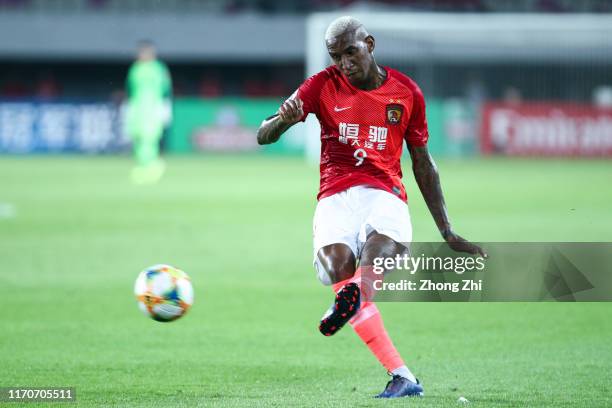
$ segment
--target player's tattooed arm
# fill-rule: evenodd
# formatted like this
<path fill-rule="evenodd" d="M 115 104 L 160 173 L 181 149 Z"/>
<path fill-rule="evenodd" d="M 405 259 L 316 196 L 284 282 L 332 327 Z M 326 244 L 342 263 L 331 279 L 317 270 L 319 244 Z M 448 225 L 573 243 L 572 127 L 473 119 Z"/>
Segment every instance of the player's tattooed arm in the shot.
<path fill-rule="evenodd" d="M 260 145 L 270 144 L 276 142 L 284 132 L 296 123 L 300 121 L 304 114 L 302 101 L 298 98 L 290 98 L 281 105 L 277 113 L 265 119 L 260 126 L 257 132 L 257 140 Z"/>
<path fill-rule="evenodd" d="M 439 175 L 435 163 L 430 155 L 426 146 L 420 147 L 409 146 L 408 147 L 411 156 L 413 172 L 419 188 L 439 230 L 443 236 L 451 231 L 451 227 L 440 183 Z"/>
<path fill-rule="evenodd" d="M 421 146 L 417 147 L 408 145 L 408 149 L 411 157 L 413 172 L 417 183 L 432 216 L 442 236 L 452 249 L 456 251 L 486 256 L 485 252 L 478 246 L 471 243 L 454 232 L 451 227 L 440 183 L 440 180 L 437 168 L 433 159 L 430 155 L 426 146 Z"/>

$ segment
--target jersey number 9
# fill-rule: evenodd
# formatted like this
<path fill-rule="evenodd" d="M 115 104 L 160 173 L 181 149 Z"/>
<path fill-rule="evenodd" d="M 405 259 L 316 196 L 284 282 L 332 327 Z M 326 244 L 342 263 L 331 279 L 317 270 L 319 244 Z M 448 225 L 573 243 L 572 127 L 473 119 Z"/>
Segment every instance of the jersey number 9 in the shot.
<path fill-rule="evenodd" d="M 364 161 L 367 156 L 367 152 L 364 149 L 360 148 L 356 150 L 355 149 L 354 156 L 357 160 L 357 161 L 355 164 L 355 166 L 359 166 L 363 164 Z"/>

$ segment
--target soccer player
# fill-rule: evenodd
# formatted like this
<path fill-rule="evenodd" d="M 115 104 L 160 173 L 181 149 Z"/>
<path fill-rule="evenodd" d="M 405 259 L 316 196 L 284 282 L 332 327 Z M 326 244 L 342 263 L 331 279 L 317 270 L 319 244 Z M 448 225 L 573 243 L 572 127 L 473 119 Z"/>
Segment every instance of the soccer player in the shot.
<path fill-rule="evenodd" d="M 412 231 L 400 164 L 400 158 L 404 140 L 410 152 L 415 179 L 442 236 L 453 250 L 485 255 L 480 248 L 462 238 L 452 230 L 446 210 L 437 170 L 427 148 L 428 135 L 423 94 L 414 81 L 396 70 L 378 65 L 373 56 L 375 40 L 358 20 L 350 17 L 341 17 L 330 24 L 325 35 L 326 46 L 334 64 L 306 80 L 291 97 L 282 104 L 276 113 L 262 122 L 257 135 L 259 144 L 275 143 L 285 131 L 311 113 L 316 115 L 321 125 L 320 189 L 313 223 L 315 260 L 314 264 L 320 280 L 325 284 L 331 284 L 336 294 L 334 303 L 321 320 L 319 330 L 326 336 L 333 335 L 348 322 L 374 355 L 393 377 L 379 397 L 386 398 L 423 395 L 423 388 L 404 362 L 386 332 L 379 312 L 361 283 L 362 269 L 372 265 L 376 257 L 392 257 L 407 250 L 402 244 L 412 241 Z"/>
<path fill-rule="evenodd" d="M 132 181 L 138 184 L 157 182 L 164 172 L 164 164 L 159 158 L 159 146 L 163 131 L 171 119 L 171 103 L 172 89 L 171 78 L 167 66 L 161 61 L 157 59 L 155 46 L 150 41 L 143 41 L 139 44 L 137 60 L 130 67 L 127 78 L 128 107 L 126 124 L 127 132 L 132 140 L 136 165 L 132 171 Z"/>

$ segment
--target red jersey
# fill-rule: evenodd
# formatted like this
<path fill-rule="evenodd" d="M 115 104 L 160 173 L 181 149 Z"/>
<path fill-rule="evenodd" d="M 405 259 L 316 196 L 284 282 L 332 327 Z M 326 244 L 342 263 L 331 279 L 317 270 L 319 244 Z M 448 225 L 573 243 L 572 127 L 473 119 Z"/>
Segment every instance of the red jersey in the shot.
<path fill-rule="evenodd" d="M 309 113 L 315 114 L 320 122 L 321 137 L 320 187 L 317 199 L 323 198 L 357 185 L 367 185 L 387 191 L 406 201 L 407 197 L 403 183 L 400 162 L 404 139 L 410 146 L 425 146 L 428 139 L 424 97 L 420 89 L 414 81 L 398 71 L 384 66 L 388 76 L 379 88 L 367 91 L 354 87 L 336 66 L 331 66 L 309 78 L 298 88 L 297 95 L 303 102 L 304 120 Z"/>

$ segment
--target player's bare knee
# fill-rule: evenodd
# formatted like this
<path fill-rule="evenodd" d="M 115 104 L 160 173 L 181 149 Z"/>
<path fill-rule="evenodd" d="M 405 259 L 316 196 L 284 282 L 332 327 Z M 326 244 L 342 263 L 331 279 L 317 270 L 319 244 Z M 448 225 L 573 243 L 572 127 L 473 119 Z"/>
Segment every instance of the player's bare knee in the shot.
<path fill-rule="evenodd" d="M 335 263 L 328 271 L 329 276 L 332 283 L 337 283 L 349 279 L 354 275 L 355 271 L 355 265 L 354 260 L 346 259 Z"/>
<path fill-rule="evenodd" d="M 384 257 L 394 257 L 400 250 L 402 246 L 389 237 L 379 233 L 373 233 L 368 238 L 361 255 L 360 261 L 361 265 L 372 265 L 375 258 Z"/>
<path fill-rule="evenodd" d="M 351 278 L 355 272 L 355 257 L 352 251 L 347 245 L 341 244 L 333 244 L 320 249 L 317 255 L 319 267 L 324 269 L 326 276 L 321 277 L 321 271 L 319 271 L 319 279 L 325 284 L 328 278 L 330 283 L 336 283 Z"/>

